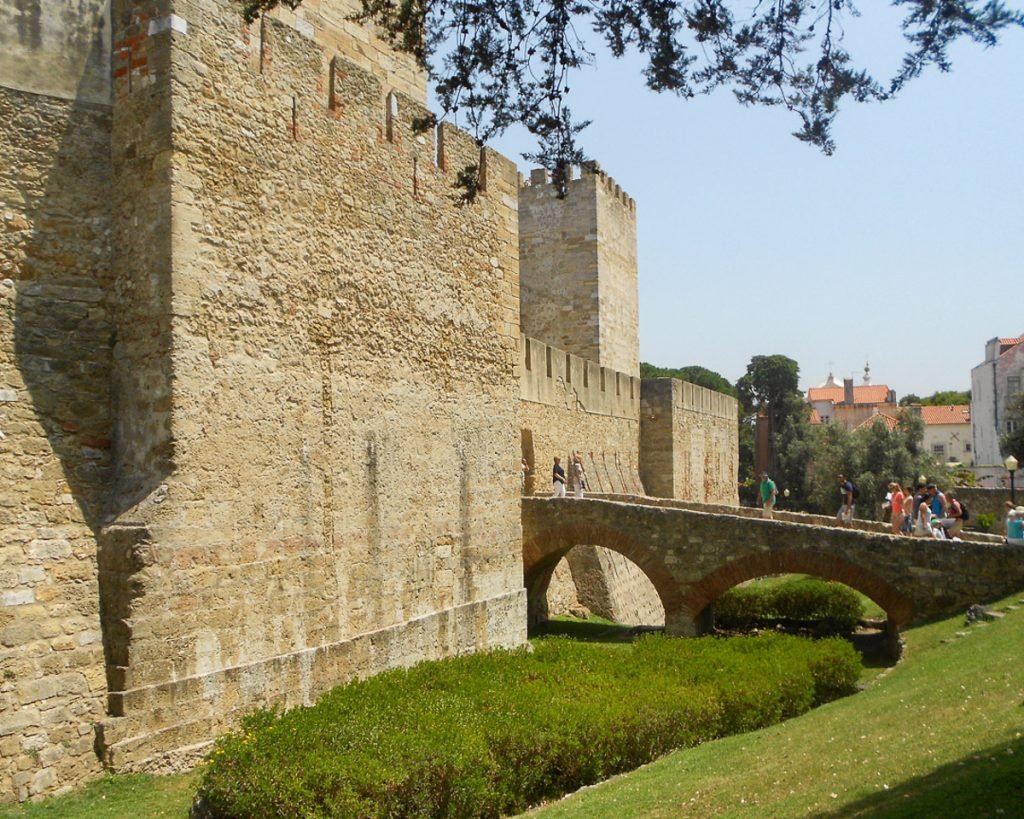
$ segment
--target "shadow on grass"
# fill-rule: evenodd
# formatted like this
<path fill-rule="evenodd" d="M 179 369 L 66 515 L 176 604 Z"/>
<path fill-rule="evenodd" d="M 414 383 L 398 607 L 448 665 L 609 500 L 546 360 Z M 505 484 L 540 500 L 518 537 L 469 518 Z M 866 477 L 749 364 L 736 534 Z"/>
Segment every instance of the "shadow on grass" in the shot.
<path fill-rule="evenodd" d="M 895 788 L 883 791 L 836 810 L 818 815 L 837 817 L 995 817 L 1019 817 L 1024 815 L 1024 738 L 1019 737 L 963 758 Z"/>
<path fill-rule="evenodd" d="M 562 636 L 585 642 L 604 642 L 615 643 L 630 642 L 642 634 L 664 631 L 662 627 L 621 625 L 601 620 L 589 620 L 563 619 L 559 618 L 547 621 L 531 629 L 529 637 Z"/>

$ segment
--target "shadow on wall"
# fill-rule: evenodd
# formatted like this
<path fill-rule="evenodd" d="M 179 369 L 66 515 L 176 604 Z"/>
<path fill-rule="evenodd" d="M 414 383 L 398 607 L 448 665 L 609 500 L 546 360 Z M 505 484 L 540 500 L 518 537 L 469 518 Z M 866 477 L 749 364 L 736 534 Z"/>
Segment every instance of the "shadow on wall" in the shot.
<path fill-rule="evenodd" d="M 4 289 L 15 288 L 14 343 L 16 366 L 31 399 L 31 411 L 62 468 L 65 484 L 40 503 L 76 504 L 94 533 L 157 488 L 170 470 L 166 452 L 153 470 L 120 469 L 117 462 L 140 463 L 123 442 L 134 440 L 119 424 L 120 393 L 139 388 L 140 381 L 118 387 L 114 375 L 118 322 L 115 290 L 133 298 L 138 283 L 154 280 L 145 259 L 124 259 L 127 275 L 118 276 L 112 251 L 115 220 L 138 219 L 130 209 L 116 210 L 111 156 L 112 114 L 109 106 L 96 103 L 95 80 L 84 69 L 74 101 L 15 91 L 3 98 L 14 109 L 1 115 L 19 174 L 4 198 L 15 212 L 5 219 L 8 231 L 19 230 L 25 235 L 12 237 L 5 273 L 13 279 Z M 107 57 L 101 30 L 93 33 L 87 66 Z M 167 314 L 169 302 L 164 293 L 145 311 L 152 315 Z M 139 336 L 156 336 L 156 326 L 142 319 L 133 328 Z M 169 383 L 148 385 L 166 396 Z"/>
<path fill-rule="evenodd" d="M 0 93 L 0 154 L 11 161 L 9 174 L 0 169 L 0 197 L 4 202 L 0 247 L 5 303 L 13 323 L 14 380 L 29 394 L 2 407 L 19 432 L 21 485 L 16 488 L 24 520 L 78 541 L 77 556 L 89 560 L 87 527 L 93 538 L 98 592 L 81 593 L 74 575 L 54 569 L 51 579 L 58 595 L 50 610 L 63 605 L 91 624 L 99 617 L 109 690 L 124 688 L 115 671 L 127 663 L 123 648 L 132 594 L 142 587 L 129 581 L 139 569 L 130 537 L 104 535 L 104 527 L 160 486 L 170 472 L 167 332 L 155 319 L 169 316 L 168 278 L 152 260 L 169 260 L 169 245 L 156 247 L 144 236 L 146 211 L 138 212 L 136 190 L 118 191 L 117 184 L 141 186 L 154 157 L 121 151 L 127 172 L 115 183 L 113 144 L 117 122 L 109 104 L 98 103 L 94 78 L 83 68 L 81 75 L 70 74 L 63 97 L 4 88 Z M 100 20 L 81 55 L 87 68 L 107 59 L 106 20 Z M 140 439 L 139 428 L 158 431 Z M 49 52 L 35 54 L 43 64 Z"/>
<path fill-rule="evenodd" d="M 111 318 L 109 112 L 89 103 L 69 103 L 31 95 L 6 122 L 13 123 L 13 138 L 21 143 L 22 171 L 15 196 L 20 195 L 23 211 L 13 222 L 26 227 L 27 238 L 17 243 L 13 263 L 16 292 L 14 345 L 18 370 L 30 395 L 32 410 L 63 470 L 66 485 L 41 502 L 77 503 L 93 532 L 102 525 L 112 466 L 111 364 L 114 329 Z"/>

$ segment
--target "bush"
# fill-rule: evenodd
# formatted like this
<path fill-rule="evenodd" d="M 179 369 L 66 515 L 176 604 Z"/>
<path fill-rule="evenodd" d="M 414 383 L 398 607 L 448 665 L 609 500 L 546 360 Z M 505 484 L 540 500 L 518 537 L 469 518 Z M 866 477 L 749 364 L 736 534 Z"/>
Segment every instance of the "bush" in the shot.
<path fill-rule="evenodd" d="M 833 634 L 851 633 L 864 615 L 861 600 L 853 590 L 841 584 L 808 578 L 792 578 L 776 585 L 756 584 L 736 587 L 723 594 L 714 602 L 715 620 L 723 628 L 745 630 L 779 619 L 818 623 L 820 631 Z"/>
<path fill-rule="evenodd" d="M 536 651 L 497 652 L 422 664 L 335 689 L 314 706 L 285 713 L 261 711 L 246 720 L 240 730 L 218 741 L 206 764 L 195 813 L 205 817 L 296 816 L 422 817 L 503 815 L 521 812 L 530 806 L 643 764 L 671 750 L 734 732 L 759 728 L 801 713 L 816 704 L 854 691 L 860 668 L 856 653 L 844 641 L 810 641 L 769 633 L 756 638 L 678 640 L 654 636 L 625 648 L 576 643 L 558 637 L 539 641 Z"/>
<path fill-rule="evenodd" d="M 984 532 L 989 532 L 995 522 L 995 515 L 988 513 L 981 513 L 976 516 L 976 528 Z"/>

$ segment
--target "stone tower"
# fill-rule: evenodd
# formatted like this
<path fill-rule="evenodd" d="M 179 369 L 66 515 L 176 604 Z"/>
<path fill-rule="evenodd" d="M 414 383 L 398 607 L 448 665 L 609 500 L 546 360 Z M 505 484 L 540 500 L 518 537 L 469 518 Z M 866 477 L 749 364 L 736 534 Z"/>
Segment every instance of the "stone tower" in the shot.
<path fill-rule="evenodd" d="M 531 173 L 531 184 L 519 189 L 521 302 L 521 326 L 524 334 L 630 376 L 639 376 L 637 255 L 635 202 L 593 162 L 582 169 L 581 178 L 570 180 L 563 198 L 542 169 Z"/>

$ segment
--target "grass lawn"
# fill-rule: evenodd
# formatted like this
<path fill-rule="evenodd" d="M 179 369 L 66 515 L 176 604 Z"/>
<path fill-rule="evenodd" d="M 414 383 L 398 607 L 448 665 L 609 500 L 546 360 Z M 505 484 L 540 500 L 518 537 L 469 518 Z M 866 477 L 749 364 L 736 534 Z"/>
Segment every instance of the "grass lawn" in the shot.
<path fill-rule="evenodd" d="M 968 627 L 957 617 L 908 631 L 904 660 L 859 695 L 826 705 L 795 720 L 758 732 L 728 738 L 672 754 L 638 771 L 585 790 L 530 814 L 544 819 L 606 817 L 840 816 L 847 817 L 1024 817 L 1024 601 L 1017 594 L 997 607 L 1008 608 L 1005 619 Z"/>
<path fill-rule="evenodd" d="M 1017 594 L 995 607 L 1007 609 L 1003 620 L 967 627 L 960 617 L 909 630 L 903 662 L 880 675 L 865 691 L 773 728 L 721 740 L 670 755 L 638 771 L 585 790 L 530 814 L 548 819 L 563 817 L 634 817 L 788 816 L 1024 817 L 1024 600 Z M 108 819 L 187 816 L 199 775 L 192 773 L 171 777 L 109 776 L 73 794 L 0 811 L 0 817 L 83 817 Z M 596 624 L 595 633 L 611 625 Z"/>

